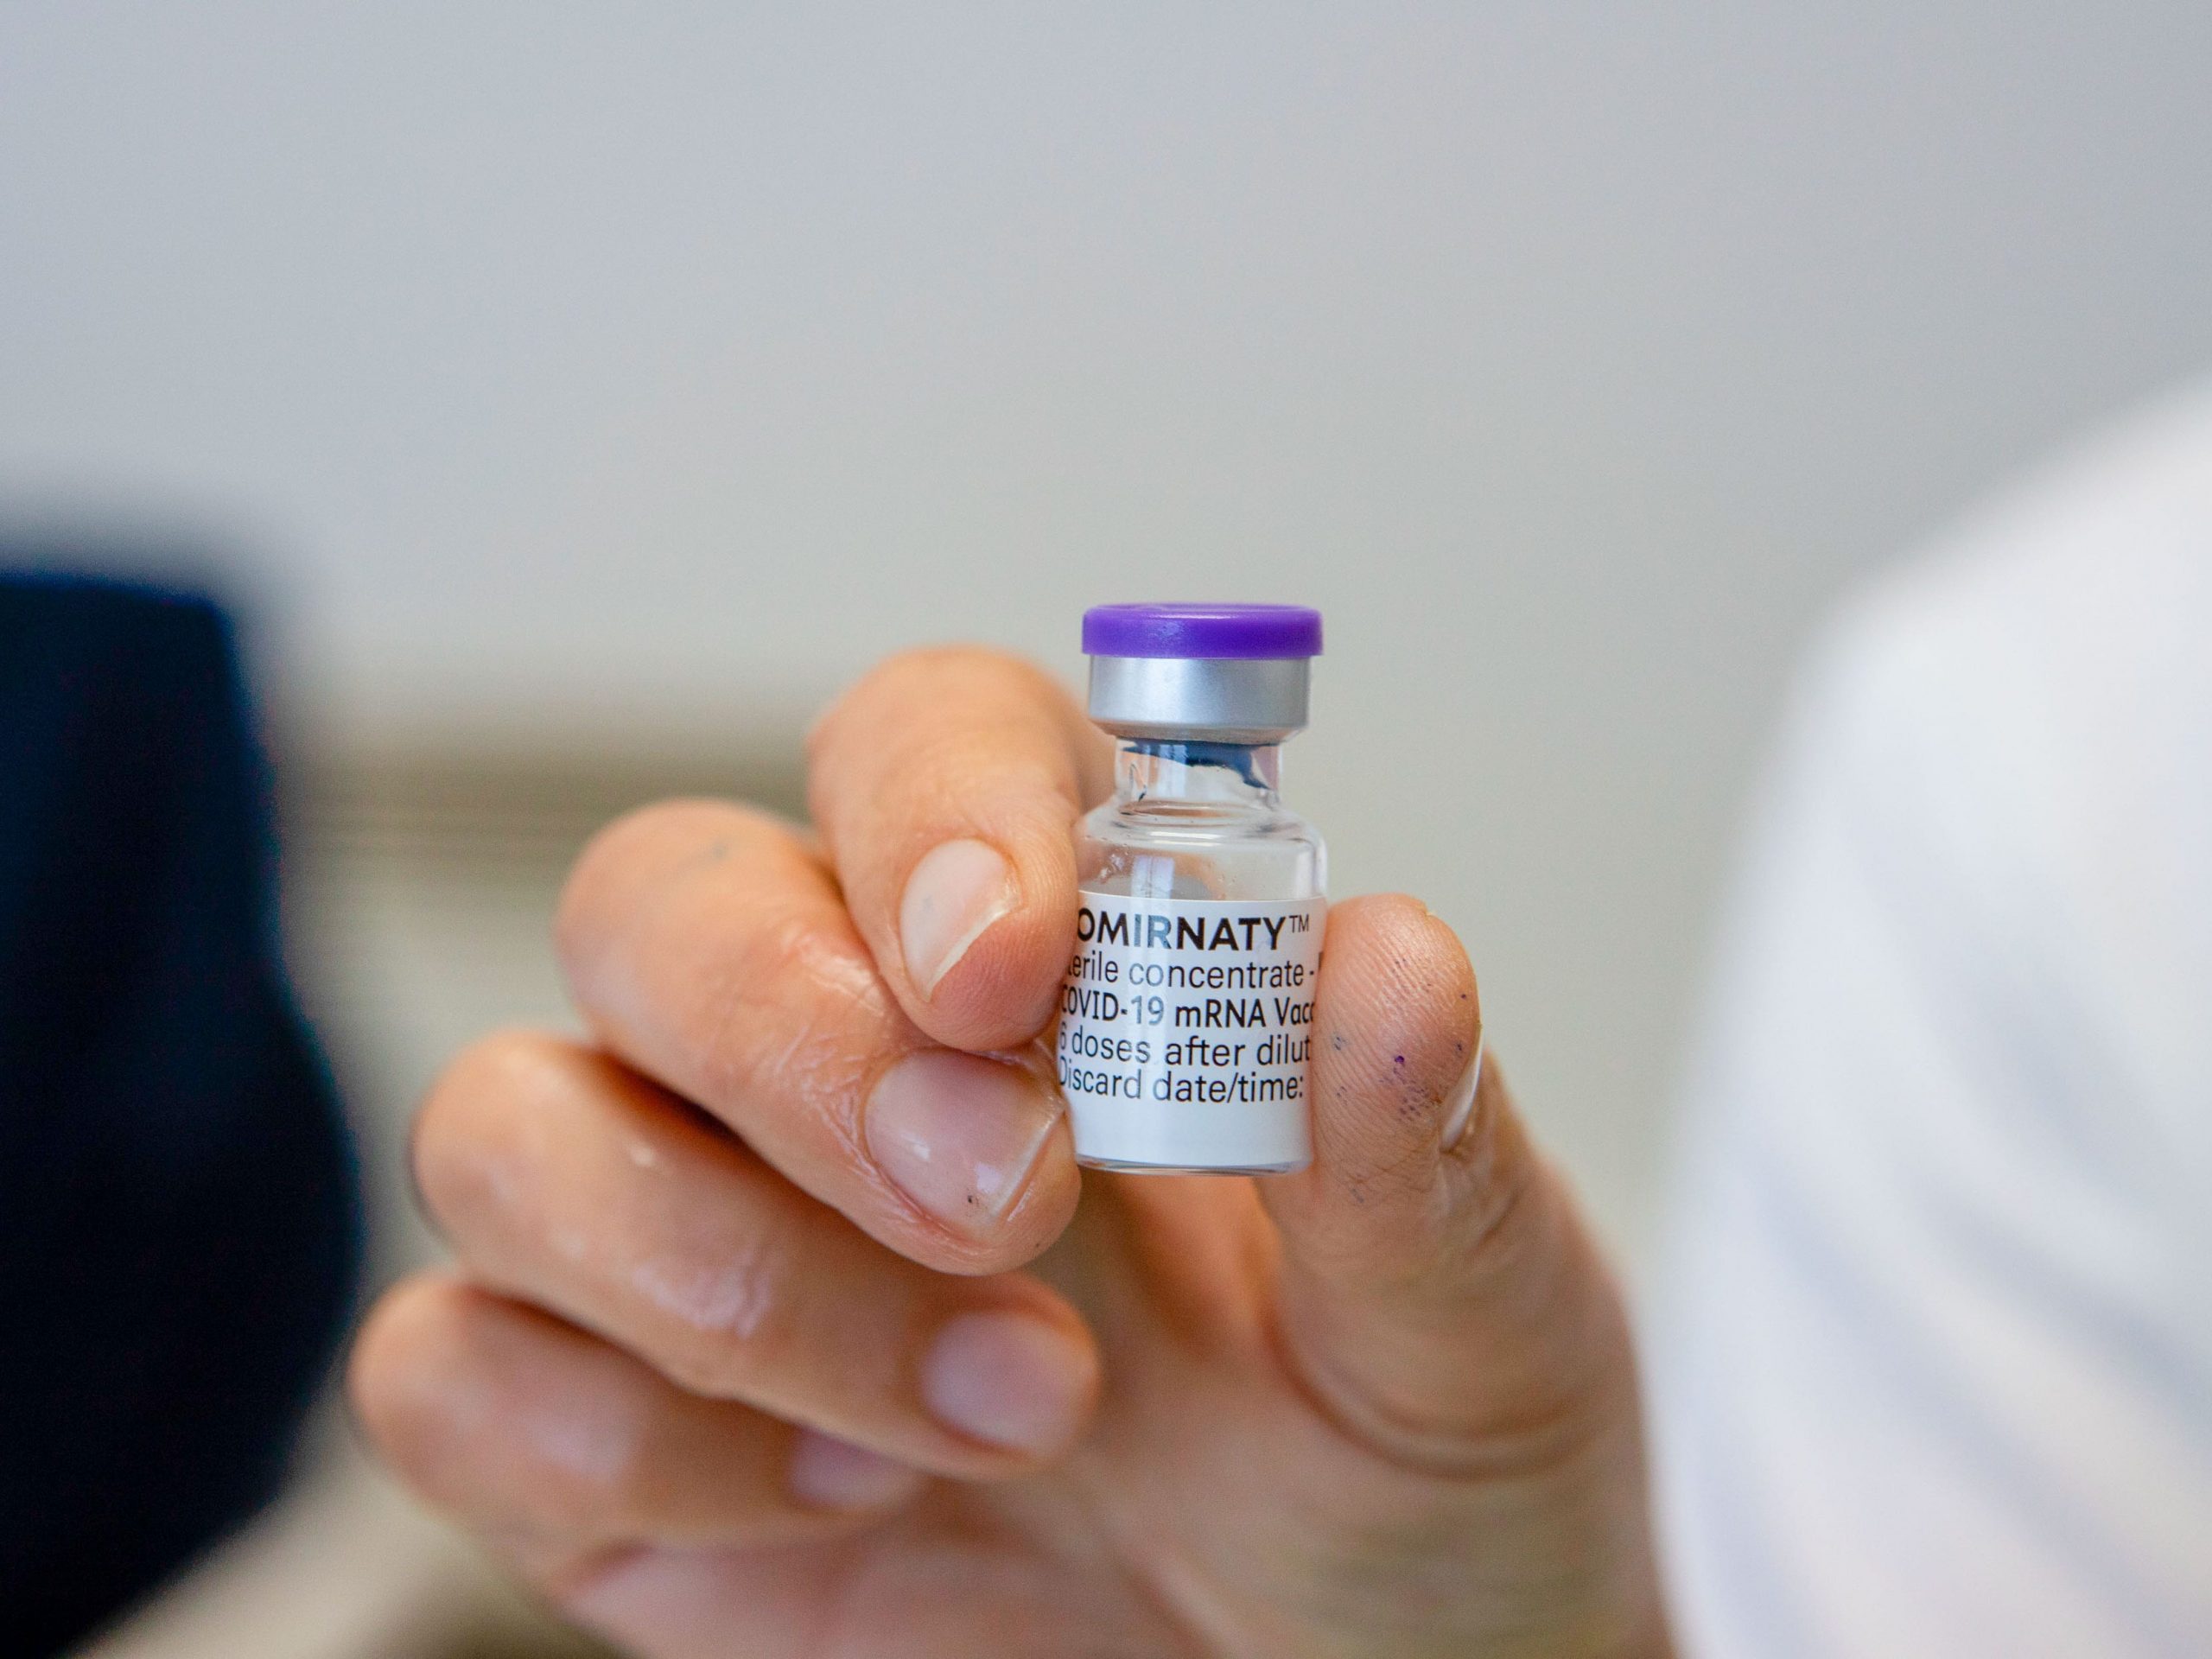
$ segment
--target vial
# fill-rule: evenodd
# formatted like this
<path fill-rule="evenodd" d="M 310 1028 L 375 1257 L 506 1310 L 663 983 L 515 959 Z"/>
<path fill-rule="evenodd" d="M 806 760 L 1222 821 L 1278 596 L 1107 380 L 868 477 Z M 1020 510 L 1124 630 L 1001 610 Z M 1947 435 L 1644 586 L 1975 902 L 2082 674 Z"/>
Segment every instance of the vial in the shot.
<path fill-rule="evenodd" d="M 1271 1173 L 1302 1169 L 1312 1159 L 1307 1076 L 1316 979 L 1325 925 L 1325 849 L 1320 835 L 1278 798 L 1281 745 L 1306 723 L 1310 660 L 1322 650 L 1319 613 L 1290 605 L 1106 605 L 1084 613 L 1082 646 L 1090 658 L 1089 715 L 1116 740 L 1114 798 L 1084 817 L 1075 830 L 1079 901 L 1076 948 L 1064 988 L 1056 1061 L 1082 1164 L 1132 1172 Z"/>

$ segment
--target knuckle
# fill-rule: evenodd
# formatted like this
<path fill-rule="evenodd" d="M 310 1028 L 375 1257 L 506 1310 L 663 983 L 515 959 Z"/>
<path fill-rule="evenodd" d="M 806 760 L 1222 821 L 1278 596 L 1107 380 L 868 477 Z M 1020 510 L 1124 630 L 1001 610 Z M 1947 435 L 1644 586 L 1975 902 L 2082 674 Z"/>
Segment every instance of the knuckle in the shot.
<path fill-rule="evenodd" d="M 556 906 L 554 932 L 556 952 L 572 965 L 611 931 L 606 924 L 620 921 L 626 900 L 633 900 L 640 879 L 691 859 L 724 856 L 733 846 L 754 845 L 763 837 L 788 838 L 791 830 L 771 813 L 741 803 L 704 798 L 676 798 L 641 805 L 610 821 L 591 836 L 571 865 Z"/>
<path fill-rule="evenodd" d="M 711 1005 L 717 1012 L 701 1036 L 697 1055 L 702 1092 L 709 1099 L 737 1100 L 764 1089 L 785 1094 L 798 1090 L 841 1119 L 849 1115 L 842 1107 L 876 1050 L 896 1034 L 897 1017 L 887 989 L 857 943 L 826 932 L 817 917 L 792 907 L 760 915 L 717 969 Z"/>
<path fill-rule="evenodd" d="M 990 715 L 979 724 L 1001 734 L 1008 713 L 1033 709 L 1057 737 L 1062 715 L 1073 707 L 1066 691 L 1050 672 L 1022 656 L 989 647 L 965 645 L 919 647 L 902 652 L 882 660 L 823 711 L 806 734 L 810 794 L 818 819 L 842 802 L 865 802 L 874 795 L 883 764 L 907 771 L 909 745 L 932 742 L 939 731 L 972 723 L 957 718 L 963 709 Z M 916 734 L 912 721 L 897 717 L 922 705 L 952 716 L 935 721 L 930 732 Z M 896 732 L 897 747 L 886 744 L 885 734 Z M 868 764 L 849 765 L 857 756 Z"/>
<path fill-rule="evenodd" d="M 608 1535 L 624 1525 L 639 1503 L 642 1428 L 632 1403 L 602 1390 L 572 1391 L 554 1410 L 514 1385 L 512 1353 L 502 1362 L 498 1308 L 481 1294 L 449 1280 L 427 1277 L 404 1282 L 387 1294 L 365 1322 L 348 1365 L 347 1390 L 355 1414 L 378 1452 L 404 1482 L 432 1505 L 479 1524 L 524 1527 L 534 1533 L 585 1537 Z M 561 1448 L 588 1445 L 589 1457 L 566 1456 Z M 588 1433 L 574 1432 L 579 1421 L 588 1421 Z M 569 1427 L 548 1428 L 551 1417 Z"/>
<path fill-rule="evenodd" d="M 821 969 L 826 944 L 815 916 L 791 906 L 762 906 L 749 930 L 731 940 L 728 967 L 734 991 L 741 998 L 757 1000 L 766 992 L 779 995 L 814 978 Z"/>
<path fill-rule="evenodd" d="M 680 1285 L 664 1286 L 664 1309 L 677 1320 L 683 1334 L 662 1363 L 671 1380 L 690 1393 L 710 1398 L 741 1398 L 749 1395 L 761 1378 L 787 1369 L 800 1342 L 798 1274 L 788 1242 L 767 1227 L 758 1227 L 715 1251 L 714 1260 Z"/>
<path fill-rule="evenodd" d="M 671 823 L 689 815 L 695 804 L 686 801 L 659 801 L 636 807 L 610 820 L 594 832 L 576 855 L 563 889 L 562 906 L 565 912 L 582 895 L 589 892 L 611 867 L 622 867 L 639 849 L 658 841 Z"/>
<path fill-rule="evenodd" d="M 902 699 L 918 690 L 937 690 L 950 683 L 1020 679 L 1033 683 L 1045 680 L 1042 672 L 1025 658 L 997 648 L 971 644 L 919 645 L 896 652 L 881 660 L 848 691 L 840 706 L 850 708 L 885 696 Z"/>
<path fill-rule="evenodd" d="M 647 1529 L 656 1495 L 643 1445 L 645 1436 L 633 1413 L 613 1414 L 601 1410 L 593 1423 L 593 1456 L 587 1466 L 569 1459 L 546 1465 L 527 1502 L 534 1530 L 574 1539 L 611 1539 L 632 1535 Z"/>
<path fill-rule="evenodd" d="M 405 1281 L 387 1292 L 362 1322 L 348 1360 L 346 1384 L 351 1407 L 365 1432 L 392 1465 L 416 1484 L 439 1464 L 447 1414 L 440 1408 L 447 1392 L 440 1383 L 465 1341 L 460 1293 L 445 1281 L 419 1278 Z"/>
<path fill-rule="evenodd" d="M 877 662 L 836 697 L 813 722 L 805 736 L 809 763 L 815 764 L 840 749 L 856 725 L 868 725 L 869 715 L 887 702 L 896 703 L 963 652 L 962 647 L 922 646 L 899 651 Z"/>
<path fill-rule="evenodd" d="M 448 1224 L 478 1197 L 483 1170 L 508 1137 L 520 1106 L 559 1085 L 576 1059 L 572 1046 L 544 1033 L 516 1029 L 494 1032 L 474 1041 L 457 1054 L 429 1087 L 414 1120 L 409 1147 L 410 1165 L 419 1198 L 433 1218 Z"/>

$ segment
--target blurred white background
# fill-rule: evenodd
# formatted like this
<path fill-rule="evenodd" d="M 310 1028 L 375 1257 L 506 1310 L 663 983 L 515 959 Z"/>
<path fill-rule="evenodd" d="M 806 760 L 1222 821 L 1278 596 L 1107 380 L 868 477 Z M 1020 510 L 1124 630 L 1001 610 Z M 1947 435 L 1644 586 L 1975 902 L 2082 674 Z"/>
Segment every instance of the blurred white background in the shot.
<path fill-rule="evenodd" d="M 1076 614 L 1095 601 L 1179 596 L 1304 600 L 1330 615 L 1315 729 L 1293 753 L 1293 795 L 1333 836 L 1338 891 L 1409 887 L 1464 930 L 1484 971 L 1492 1032 L 1530 1108 L 1624 1241 L 1645 1236 L 1667 1088 L 1736 813 L 1789 663 L 1823 601 L 2063 432 L 2212 359 L 2212 12 L 2196 5 L 1972 3 L 974 6 L 12 4 L 0 11 L 0 519 L 178 532 L 252 615 L 276 698 L 300 747 L 682 736 L 703 752 L 785 746 L 809 706 L 886 650 L 958 636 L 1008 644 L 1073 671 Z M 421 936 L 383 960 L 417 1005 L 416 1071 L 452 1026 L 550 998 L 539 969 L 443 957 Z"/>

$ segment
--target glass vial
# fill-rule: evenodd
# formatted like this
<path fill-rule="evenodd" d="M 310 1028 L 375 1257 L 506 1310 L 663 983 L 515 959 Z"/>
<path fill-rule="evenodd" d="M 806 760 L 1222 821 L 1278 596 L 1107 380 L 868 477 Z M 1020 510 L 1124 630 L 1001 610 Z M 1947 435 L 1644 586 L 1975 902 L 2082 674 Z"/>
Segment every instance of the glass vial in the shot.
<path fill-rule="evenodd" d="M 1083 619 L 1092 719 L 1116 739 L 1115 796 L 1077 823 L 1078 925 L 1055 1045 L 1080 1162 L 1127 1172 L 1266 1173 L 1302 1169 L 1312 1159 L 1307 1077 L 1316 977 L 1325 923 L 1325 850 L 1319 833 L 1279 800 L 1280 745 L 1306 724 L 1310 661 L 1322 648 L 1319 613 L 1291 606 L 1129 605 L 1094 607 Z"/>

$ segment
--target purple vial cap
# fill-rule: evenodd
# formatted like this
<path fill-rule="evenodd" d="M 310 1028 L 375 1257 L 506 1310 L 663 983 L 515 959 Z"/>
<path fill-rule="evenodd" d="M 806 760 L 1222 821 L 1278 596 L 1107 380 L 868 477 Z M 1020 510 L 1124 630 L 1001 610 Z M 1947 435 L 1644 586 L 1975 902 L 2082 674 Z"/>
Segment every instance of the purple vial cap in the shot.
<path fill-rule="evenodd" d="M 1151 658 L 1280 660 L 1313 658 L 1322 653 L 1322 617 L 1317 610 L 1287 604 L 1110 604 L 1088 609 L 1083 617 L 1082 645 L 1086 655 Z"/>

